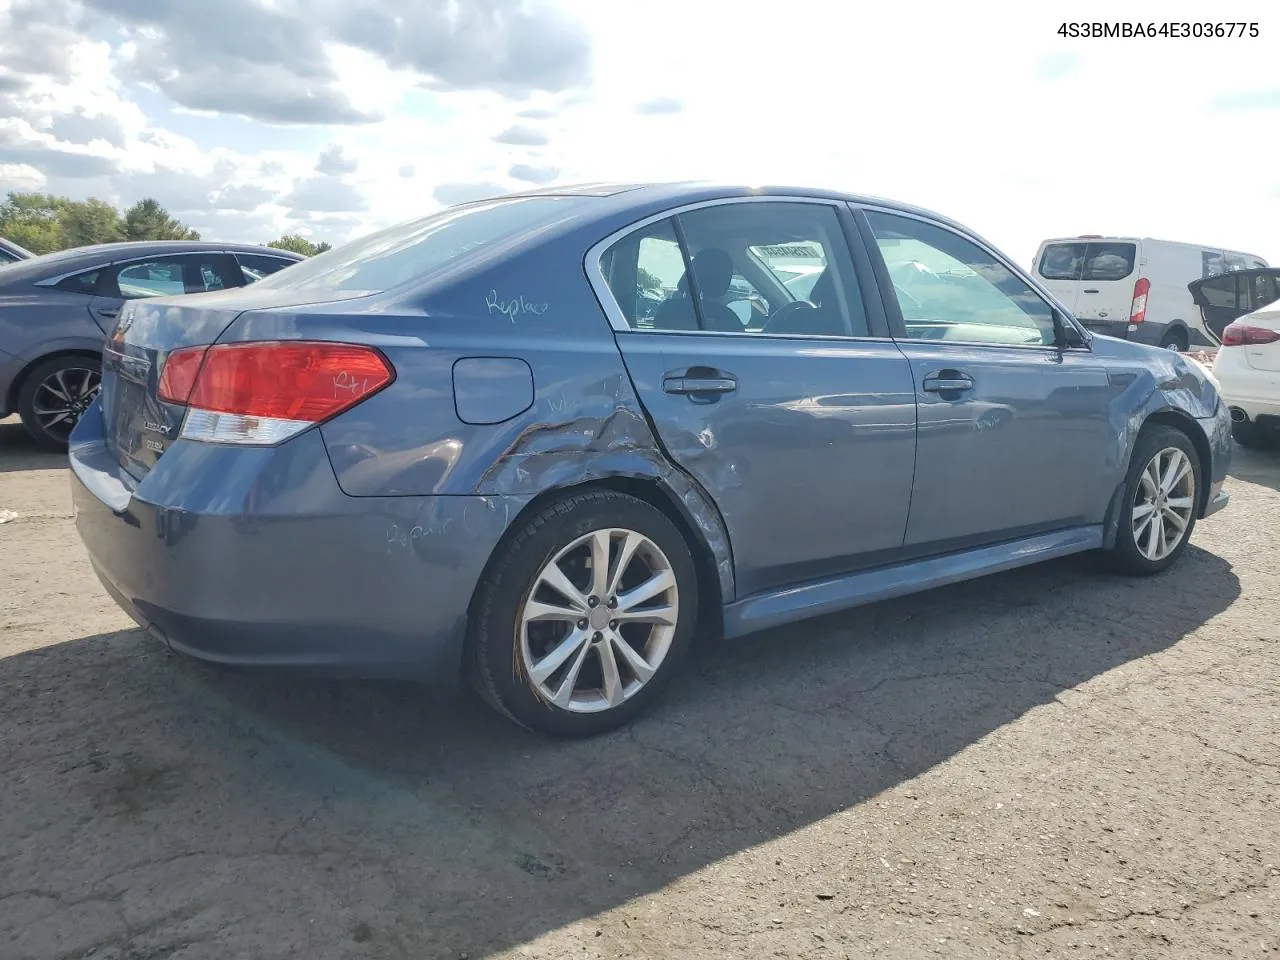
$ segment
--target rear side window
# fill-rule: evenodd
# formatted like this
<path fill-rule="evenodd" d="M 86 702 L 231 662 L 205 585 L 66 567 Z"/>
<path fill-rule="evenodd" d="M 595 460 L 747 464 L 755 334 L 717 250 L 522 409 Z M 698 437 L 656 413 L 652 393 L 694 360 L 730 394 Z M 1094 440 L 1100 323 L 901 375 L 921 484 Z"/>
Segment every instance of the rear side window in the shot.
<path fill-rule="evenodd" d="M 276 272 L 256 282 L 255 286 L 273 289 L 363 295 L 379 293 L 428 276 L 479 248 L 512 242 L 536 230 L 547 228 L 573 218 L 582 208 L 600 200 L 586 196 L 539 196 L 503 198 L 451 207 L 430 216 L 384 229 Z"/>
<path fill-rule="evenodd" d="M 676 295 L 685 270 L 685 263 L 672 220 L 666 219 L 650 225 L 624 238 L 609 249 L 602 260 L 602 268 L 611 292 L 632 329 L 655 329 L 658 325 L 658 313 L 662 307 L 662 325 L 664 329 L 698 330 L 698 323 L 691 300 Z"/>
<path fill-rule="evenodd" d="M 1038 268 L 1040 275 L 1046 279 L 1059 280 L 1081 280 L 1095 282 L 1102 282 L 1123 280 L 1133 272 L 1136 258 L 1136 244 L 1117 242 L 1071 242 L 1051 244 L 1045 248 Z"/>
<path fill-rule="evenodd" d="M 96 270 L 70 276 L 63 279 L 56 284 L 56 288 L 62 291 L 92 296 L 96 293 L 100 272 Z"/>

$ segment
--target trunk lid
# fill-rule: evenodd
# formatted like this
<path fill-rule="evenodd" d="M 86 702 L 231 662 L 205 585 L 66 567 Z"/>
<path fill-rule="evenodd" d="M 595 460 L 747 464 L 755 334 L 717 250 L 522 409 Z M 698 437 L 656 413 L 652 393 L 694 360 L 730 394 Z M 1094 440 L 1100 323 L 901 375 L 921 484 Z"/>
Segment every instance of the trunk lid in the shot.
<path fill-rule="evenodd" d="M 217 293 L 153 301 L 136 301 L 124 307 L 103 348 L 101 406 L 108 447 L 123 469 L 137 481 L 145 476 L 179 434 L 185 407 L 160 401 L 157 391 L 163 365 L 170 352 L 182 347 L 213 343 L 244 309 L 242 304 L 220 306 Z"/>

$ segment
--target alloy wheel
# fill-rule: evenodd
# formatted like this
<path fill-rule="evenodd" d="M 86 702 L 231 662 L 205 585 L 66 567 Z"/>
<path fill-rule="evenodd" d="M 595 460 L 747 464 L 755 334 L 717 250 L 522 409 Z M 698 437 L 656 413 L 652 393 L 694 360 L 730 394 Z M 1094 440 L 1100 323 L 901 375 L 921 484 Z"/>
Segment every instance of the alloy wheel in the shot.
<path fill-rule="evenodd" d="M 519 650 L 527 678 L 539 696 L 552 705 L 574 713 L 596 713 L 614 708 L 639 692 L 658 671 L 670 650 L 678 621 L 679 603 L 677 580 L 671 562 L 652 539 L 626 528 L 608 528 L 585 533 L 551 558 L 539 572 L 518 616 Z"/>
<path fill-rule="evenodd" d="M 1191 522 L 1195 501 L 1195 472 L 1187 453 L 1176 447 L 1167 447 L 1155 454 L 1140 475 L 1132 511 L 1132 534 L 1139 553 L 1148 561 L 1158 562 L 1170 555 L 1182 541 Z"/>
<path fill-rule="evenodd" d="M 33 396 L 32 409 L 39 427 L 51 438 L 61 443 L 67 442 L 75 425 L 96 396 L 101 386 L 100 371 L 81 367 L 65 367 L 55 371 L 39 383 Z"/>

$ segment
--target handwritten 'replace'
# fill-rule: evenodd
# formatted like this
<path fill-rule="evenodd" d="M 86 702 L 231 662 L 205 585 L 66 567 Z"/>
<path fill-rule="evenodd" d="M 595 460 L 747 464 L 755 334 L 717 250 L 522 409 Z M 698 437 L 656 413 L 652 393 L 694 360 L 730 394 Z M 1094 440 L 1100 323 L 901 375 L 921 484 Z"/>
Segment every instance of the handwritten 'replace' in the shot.
<path fill-rule="evenodd" d="M 549 304 L 532 302 L 525 299 L 522 294 L 508 300 L 501 299 L 495 289 L 491 289 L 486 296 L 485 304 L 491 316 L 496 313 L 507 317 L 513 324 L 520 315 L 542 316 L 548 308 Z"/>

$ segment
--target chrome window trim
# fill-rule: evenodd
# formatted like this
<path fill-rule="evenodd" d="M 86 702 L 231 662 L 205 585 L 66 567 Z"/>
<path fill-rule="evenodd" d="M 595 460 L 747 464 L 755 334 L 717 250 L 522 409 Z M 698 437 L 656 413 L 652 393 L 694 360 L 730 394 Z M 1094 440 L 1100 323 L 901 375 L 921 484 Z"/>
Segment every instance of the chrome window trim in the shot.
<path fill-rule="evenodd" d="M 1065 307 L 1044 287 L 1025 271 L 981 237 L 964 227 L 909 211 L 901 210 L 888 206 L 850 201 L 850 209 L 881 213 L 913 220 L 944 230 L 973 244 L 986 253 L 1027 284 L 1032 291 L 1053 311 L 1057 312 L 1063 320 L 1077 330 L 1084 342 L 1082 346 L 1066 349 L 1089 350 L 1094 335 L 1082 327 Z M 1065 349 L 1052 344 L 995 344 L 984 341 L 947 340 L 938 342 L 959 345 L 1041 350 L 1048 349 L 1057 350 Z M 914 343 L 935 342 L 906 337 Z"/>
<path fill-rule="evenodd" d="M 654 223 L 700 209 L 732 204 L 770 202 L 775 203 L 802 203 L 828 207 L 838 215 L 846 201 L 838 199 L 771 194 L 766 196 L 745 196 L 709 199 L 678 205 L 635 221 L 615 231 L 591 246 L 584 257 L 584 271 L 614 333 L 649 335 L 671 335 L 741 339 L 797 340 L 839 343 L 894 342 L 892 338 L 867 336 L 863 337 L 804 334 L 772 334 L 761 332 L 743 332 L 633 328 L 628 322 L 603 273 L 602 260 L 606 251 L 617 242 Z M 852 254 L 848 269 L 854 270 Z"/>

